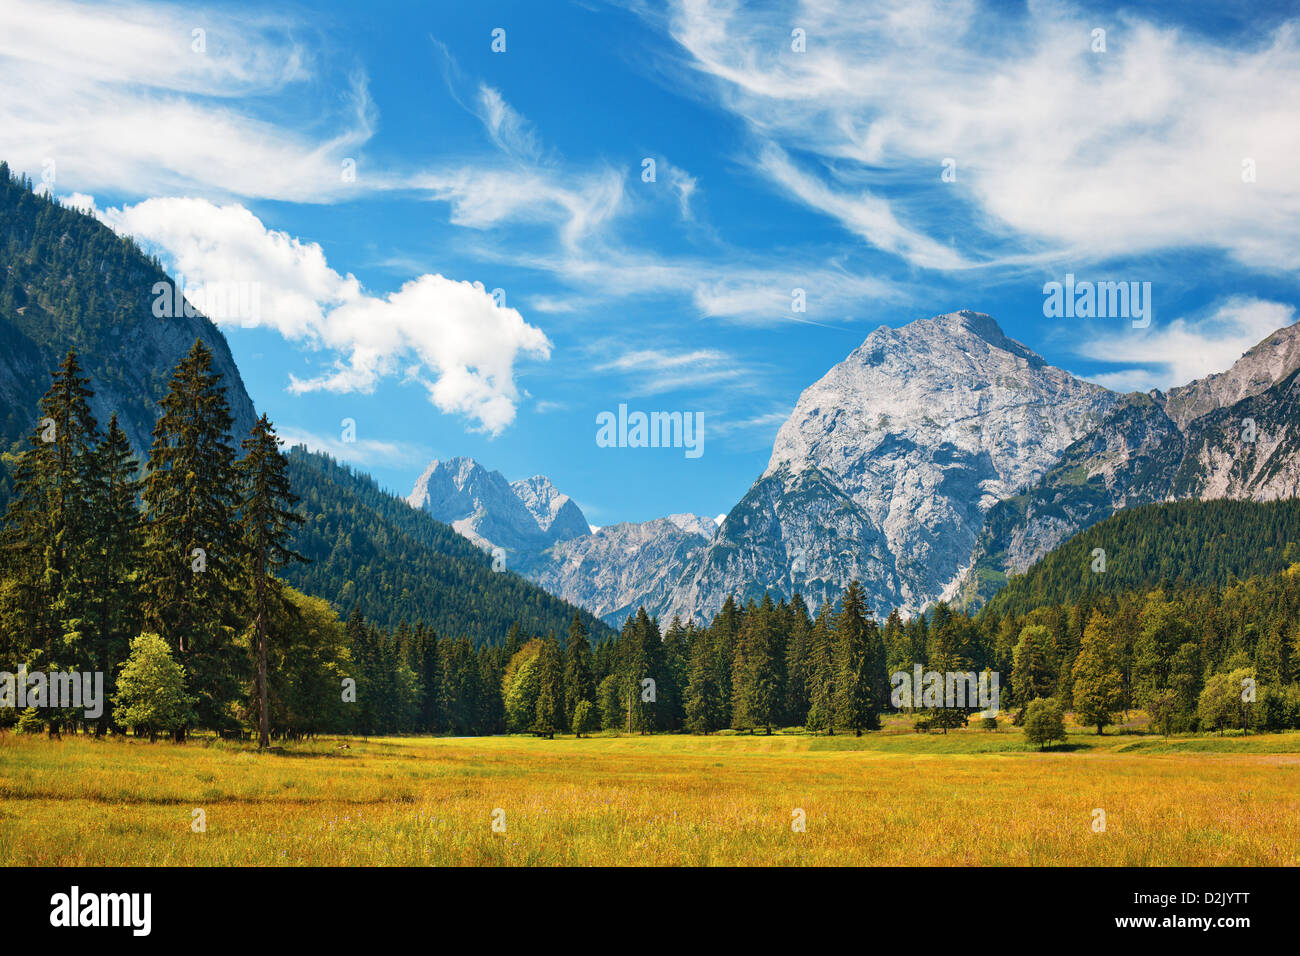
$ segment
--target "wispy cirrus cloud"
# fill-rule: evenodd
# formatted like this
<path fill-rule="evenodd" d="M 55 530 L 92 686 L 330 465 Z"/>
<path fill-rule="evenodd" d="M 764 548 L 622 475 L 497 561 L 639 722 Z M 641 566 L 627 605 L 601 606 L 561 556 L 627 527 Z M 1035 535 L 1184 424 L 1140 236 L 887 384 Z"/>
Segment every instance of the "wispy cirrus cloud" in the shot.
<path fill-rule="evenodd" d="M 300 41 L 301 23 L 274 14 L 132 2 L 89 4 L 55 0 L 8 0 L 0 46 L 0 152 L 13 168 L 45 172 L 52 162 L 56 189 L 66 182 L 85 192 L 108 190 L 139 196 L 198 191 L 203 194 L 318 202 L 355 195 L 357 187 L 343 176 L 344 160 L 355 157 L 372 135 L 375 113 L 363 74 L 352 75 L 346 95 L 323 104 L 313 90 L 317 64 L 311 47 Z M 286 124 L 284 111 L 268 112 L 262 104 L 271 101 L 303 104 L 301 125 Z"/>
<path fill-rule="evenodd" d="M 865 5 L 842 0 L 806 0 L 793 8 L 745 6 L 735 0 L 674 0 L 665 16 L 640 7 L 672 37 L 681 56 L 673 80 L 695 79 L 701 95 L 744 120 L 758 145 L 742 158 L 784 194 L 832 218 L 873 246 L 917 266 L 944 270 L 1007 253 L 1053 248 L 1095 258 L 1169 248 L 1214 247 L 1250 266 L 1284 270 L 1300 265 L 1300 183 L 1291 174 L 1300 140 L 1300 27 L 1289 21 L 1256 43 L 1228 45 L 1130 13 L 1106 14 L 1049 1 L 1015 11 L 984 3 L 893 0 Z M 930 236 L 944 232 L 960 210 L 962 252 L 947 250 Z M 846 189 L 831 172 L 852 166 L 866 185 Z M 956 160 L 957 182 L 940 183 L 941 163 Z M 791 50 L 792 27 L 806 31 L 806 51 Z M 1106 50 L 1094 51 L 1094 28 L 1106 29 Z M 1256 181 L 1243 181 L 1243 163 L 1256 171 Z M 791 150 L 810 158 L 796 165 Z"/>
<path fill-rule="evenodd" d="M 370 466 L 378 463 L 416 466 L 427 462 L 430 456 L 428 449 L 410 443 L 368 439 L 344 442 L 342 439 L 293 428 L 282 428 L 279 433 L 285 449 L 301 445 L 312 451 L 324 452 L 339 460 L 363 466 Z"/>

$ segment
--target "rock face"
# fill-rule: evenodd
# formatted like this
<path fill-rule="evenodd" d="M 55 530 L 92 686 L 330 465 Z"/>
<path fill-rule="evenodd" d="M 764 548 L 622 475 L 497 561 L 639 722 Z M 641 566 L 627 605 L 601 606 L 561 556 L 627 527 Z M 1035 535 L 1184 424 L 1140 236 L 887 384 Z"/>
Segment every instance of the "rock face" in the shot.
<path fill-rule="evenodd" d="M 154 315 L 155 285 L 172 283 L 155 261 L 92 217 L 32 194 L 0 165 L 0 285 L 9 280 L 8 296 L 0 297 L 0 449 L 23 448 L 37 421 L 39 401 L 50 385 L 51 375 L 70 349 L 75 349 L 94 394 L 89 406 L 103 429 L 114 411 L 137 456 L 144 461 L 152 444 L 152 432 L 173 370 L 199 338 L 212 351 L 214 371 L 220 373 L 234 421 L 230 433 L 237 452 L 257 418 L 223 333 L 206 317 L 193 309 L 165 318 Z"/>
<path fill-rule="evenodd" d="M 1059 461 L 1034 487 L 993 507 L 972 556 L 972 569 L 961 589 L 963 599 L 978 606 L 1000 588 L 1008 574 L 1018 574 L 1074 534 L 1124 508 L 1165 500 L 1230 498 L 1264 501 L 1300 495 L 1300 373 L 1300 327 L 1290 326 L 1270 335 L 1227 370 L 1164 393 L 1126 395 L 1099 427 L 1066 450 Z"/>
<path fill-rule="evenodd" d="M 539 476 L 512 482 L 468 457 L 432 462 L 418 478 L 407 503 L 445 523 L 484 549 L 505 548 L 507 565 L 546 590 L 588 610 L 615 626 L 644 603 L 649 608 L 663 606 L 683 569 L 695 563 L 718 529 L 713 519 L 691 514 L 679 514 L 641 523 L 619 523 L 592 531 L 579 507 L 547 478 Z"/>
<path fill-rule="evenodd" d="M 657 610 L 665 607 L 682 569 L 695 565 L 718 529 L 713 519 L 689 514 L 679 514 L 640 523 L 621 523 L 600 528 L 591 534 L 563 541 L 542 553 L 526 557 L 519 571 L 546 590 L 591 611 L 613 626 L 619 626 L 629 614 L 634 614 L 641 605 Z"/>
<path fill-rule="evenodd" d="M 1243 355 L 1230 369 L 1170 390 L 1165 403 L 1165 411 L 1180 429 L 1185 428 L 1194 420 L 1217 409 L 1230 406 L 1248 397 L 1262 393 L 1300 367 L 1300 323 L 1277 330 Z"/>
<path fill-rule="evenodd" d="M 861 346 L 804 392 L 778 436 L 766 471 L 725 520 L 697 567 L 685 569 L 667 604 L 657 610 L 703 620 L 715 614 L 730 593 L 748 597 L 769 588 L 786 596 L 800 590 L 810 605 L 837 598 L 851 579 L 861 579 L 874 608 L 914 611 L 955 590 L 989 508 L 1046 473 L 1069 445 L 1096 427 L 1120 396 L 1071 376 L 1005 335 L 990 316 L 972 312 L 959 312 L 872 332 Z"/>
<path fill-rule="evenodd" d="M 458 457 L 448 460 L 431 462 L 417 480 L 408 501 L 410 505 L 455 528 L 458 532 L 486 549 L 501 546 L 507 553 L 539 551 L 559 541 L 590 532 L 582 512 L 568 496 L 560 494 L 548 479 L 539 476 L 510 484 L 499 472 L 488 470 L 471 458 Z"/>
<path fill-rule="evenodd" d="M 547 477 L 535 476 L 530 478 L 512 482 L 511 487 L 516 495 L 536 521 L 540 529 L 556 542 L 590 534 L 591 530 L 580 508 L 566 495 L 559 492 Z"/>
<path fill-rule="evenodd" d="M 1179 498 L 1283 498 L 1300 494 L 1300 325 L 1278 330 L 1227 371 L 1164 393 L 1120 395 L 1071 376 L 1007 337 L 988 315 L 959 311 L 893 329 L 882 326 L 803 394 L 779 432 L 765 472 L 721 523 L 691 514 L 590 529 L 577 506 L 541 476 L 512 483 L 466 458 L 430 464 L 409 501 L 484 546 L 506 547 L 511 567 L 558 596 L 588 609 L 616 627 L 641 605 L 665 622 L 674 616 L 706 623 L 733 593 L 741 600 L 800 592 L 811 606 L 837 599 L 850 581 L 860 579 L 874 611 L 916 613 L 936 599 L 959 598 L 976 605 L 1070 536 L 1124 507 Z"/>

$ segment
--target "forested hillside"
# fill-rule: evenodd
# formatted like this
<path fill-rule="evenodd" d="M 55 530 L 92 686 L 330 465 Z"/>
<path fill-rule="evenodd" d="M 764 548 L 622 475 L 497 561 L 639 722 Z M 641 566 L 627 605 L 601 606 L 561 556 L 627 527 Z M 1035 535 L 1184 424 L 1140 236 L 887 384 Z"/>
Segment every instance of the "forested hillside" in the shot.
<path fill-rule="evenodd" d="M 1045 604 L 1075 603 L 1084 598 L 1147 590 L 1162 586 L 1224 587 L 1253 576 L 1275 574 L 1300 559 L 1300 499 L 1262 503 L 1224 500 L 1165 503 L 1124 510 L 1080 533 L 1036 563 L 1023 575 L 1011 577 L 1006 587 L 989 602 L 991 612 L 1021 614 Z M 1104 571 L 1094 570 L 1096 548 L 1104 551 Z"/>
<path fill-rule="evenodd" d="M 326 598 L 345 616 L 355 608 L 380 627 L 423 623 L 441 636 L 468 637 L 475 643 L 500 644 L 514 622 L 528 634 L 566 633 L 576 609 L 508 570 L 493 572 L 491 556 L 445 525 L 410 507 L 404 500 L 381 490 L 372 479 L 326 456 L 297 446 L 286 454 L 293 491 L 301 500 L 297 510 L 306 520 L 294 537 L 293 547 L 312 562 L 287 567 L 284 577 L 301 591 Z M 580 615 L 593 639 L 600 640 L 613 632 L 584 610 Z"/>
<path fill-rule="evenodd" d="M 201 313 L 164 318 L 154 316 L 155 285 L 171 282 L 156 259 L 146 255 L 130 238 L 119 236 L 96 219 L 33 192 L 29 181 L 12 177 L 7 164 L 0 162 L 0 450 L 18 451 L 36 422 L 36 408 L 49 383 L 49 374 L 70 350 L 76 351 L 94 388 L 90 411 L 103 423 L 115 412 L 137 455 L 143 457 L 152 442 L 151 433 L 171 372 L 198 338 L 212 351 L 214 368 L 222 375 L 234 421 L 232 438 L 243 439 L 256 417 L 223 334 Z"/>

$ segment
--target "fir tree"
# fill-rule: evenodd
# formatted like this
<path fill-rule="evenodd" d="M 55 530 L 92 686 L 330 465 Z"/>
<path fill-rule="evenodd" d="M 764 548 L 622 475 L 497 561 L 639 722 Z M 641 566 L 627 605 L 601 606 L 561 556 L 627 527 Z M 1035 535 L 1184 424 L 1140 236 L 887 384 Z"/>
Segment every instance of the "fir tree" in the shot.
<path fill-rule="evenodd" d="M 138 502 L 141 484 L 136 475 L 139 467 L 115 414 L 111 417 L 106 435 L 96 452 L 91 514 L 94 548 L 90 563 L 90 633 L 95 665 L 104 674 L 106 702 L 103 715 L 96 725 L 96 734 L 101 736 L 111 727 L 116 726 L 112 707 L 117 665 L 128 656 L 132 636 L 138 633 L 141 624 L 139 571 L 142 557 L 142 525 Z"/>
<path fill-rule="evenodd" d="M 879 713 L 885 701 L 878 698 L 878 690 L 885 667 L 883 645 L 876 622 L 867 616 L 860 584 L 854 580 L 845 591 L 835 629 L 838 671 L 836 711 L 837 723 L 859 736 L 864 729 L 879 729 Z"/>
<path fill-rule="evenodd" d="M 580 702 L 585 701 L 595 704 L 595 685 L 591 650 L 586 631 L 580 616 L 575 612 L 571 623 L 565 649 L 565 668 L 564 672 L 565 708 L 568 725 L 576 729 L 574 713 Z"/>
<path fill-rule="evenodd" d="M 236 468 L 241 490 L 240 529 L 253 601 L 253 636 L 256 654 L 256 693 L 260 750 L 269 746 L 268 646 L 269 603 L 280 601 L 280 585 L 275 572 L 292 561 L 307 561 L 288 546 L 293 528 L 304 521 L 303 517 L 291 510 L 298 500 L 291 491 L 284 459 L 279 450 L 280 443 L 267 416 L 263 415 L 254 426 L 249 438 L 242 443 L 245 455 Z"/>
<path fill-rule="evenodd" d="M 232 419 L 218 373 L 212 370 L 212 352 L 199 340 L 174 372 L 155 428 L 143 498 L 147 508 L 145 602 L 146 625 L 161 635 L 176 652 L 198 695 L 196 714 L 199 724 L 219 729 L 232 723 L 231 708 L 241 677 L 231 645 L 241 617 L 235 589 L 244 551 L 236 519 L 237 487 L 234 452 L 228 437 Z"/>

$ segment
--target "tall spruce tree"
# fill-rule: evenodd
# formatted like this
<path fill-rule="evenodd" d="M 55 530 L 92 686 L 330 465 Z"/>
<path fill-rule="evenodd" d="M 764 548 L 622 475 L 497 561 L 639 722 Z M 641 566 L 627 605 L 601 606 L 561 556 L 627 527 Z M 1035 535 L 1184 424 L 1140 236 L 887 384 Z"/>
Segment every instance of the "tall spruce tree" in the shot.
<path fill-rule="evenodd" d="M 725 717 L 722 699 L 722 691 L 717 679 L 718 670 L 717 663 L 718 654 L 715 644 L 716 638 L 711 628 L 696 632 L 690 648 L 689 675 L 685 693 L 685 716 L 687 729 L 695 733 L 709 734 L 725 726 Z"/>
<path fill-rule="evenodd" d="M 0 631 L 4 632 L 5 665 L 23 664 L 45 671 L 94 666 L 89 640 L 84 640 L 93 589 L 90 579 L 94 542 L 93 506 L 98 428 L 87 401 L 93 396 L 75 353 L 70 351 L 54 374 L 52 385 L 40 402 L 38 422 L 13 472 L 13 492 L 0 541 L 5 584 L 0 590 Z M 52 720 L 49 731 L 57 732 L 57 720 Z"/>
<path fill-rule="evenodd" d="M 745 727 L 763 727 L 769 736 L 773 726 L 781 723 L 784 692 L 783 679 L 784 651 L 781 629 L 780 615 L 769 594 L 765 594 L 762 603 L 754 610 L 746 614 L 740 637 L 734 682 L 735 712 Z M 733 715 L 733 726 L 738 719 Z"/>
<path fill-rule="evenodd" d="M 228 436 L 233 421 L 219 374 L 212 370 L 212 352 L 198 339 L 173 374 L 154 433 L 143 496 L 146 508 L 145 623 L 174 649 L 196 695 L 196 719 L 200 725 L 219 729 L 233 724 L 232 706 L 244 671 L 232 646 L 242 618 L 236 591 L 244 553 L 236 517 L 237 487 L 234 450 Z M 184 739 L 184 727 L 175 736 Z"/>
<path fill-rule="evenodd" d="M 575 612 L 570 626 L 565 652 L 564 686 L 565 690 L 565 712 L 568 725 L 574 727 L 574 713 L 579 702 L 586 701 L 595 706 L 595 684 L 591 649 L 587 637 L 586 629 L 581 620 L 580 615 Z"/>
<path fill-rule="evenodd" d="M 294 529 L 306 519 L 292 510 L 298 500 L 291 490 L 284 459 L 279 450 L 280 440 L 264 413 L 242 444 L 245 454 L 236 467 L 241 494 L 240 511 L 240 530 L 253 606 L 253 635 L 256 657 L 256 694 L 260 750 L 269 746 L 269 700 L 267 666 L 270 605 L 281 601 L 280 583 L 275 572 L 293 561 L 307 561 L 288 546 Z"/>
<path fill-rule="evenodd" d="M 550 738 L 557 732 L 566 729 L 565 711 L 565 689 L 563 679 L 564 663 L 560 646 L 555 636 L 551 634 L 543 641 L 538 660 L 538 674 L 539 682 L 534 729 Z"/>
<path fill-rule="evenodd" d="M 138 500 L 141 484 L 137 476 L 138 464 L 125 433 L 113 414 L 106 435 L 97 450 L 92 493 L 91 523 L 95 548 L 90 561 L 90 632 L 95 666 L 105 675 L 104 713 L 96 725 L 97 737 L 116 725 L 112 702 L 116 689 L 116 670 L 130 653 L 130 643 L 140 632 L 142 620 L 140 609 L 140 569 L 142 557 L 142 523 Z"/>
<path fill-rule="evenodd" d="M 885 666 L 883 645 L 876 622 L 868 616 L 860 584 L 854 580 L 845 591 L 836 623 L 836 646 L 838 657 L 837 722 L 860 737 L 862 730 L 879 729 L 879 713 L 885 701 L 878 699 L 878 689 Z"/>
<path fill-rule="evenodd" d="M 829 604 L 825 602 L 817 613 L 810 639 L 810 663 L 808 671 L 808 687 L 809 709 L 805 725 L 807 729 L 815 732 L 825 730 L 828 735 L 834 735 L 837 699 L 837 689 L 839 676 L 834 628 L 834 613 Z"/>

